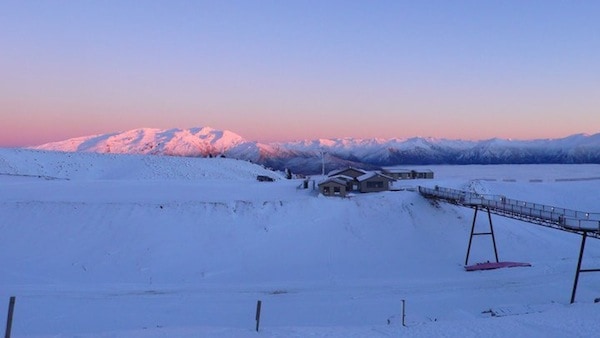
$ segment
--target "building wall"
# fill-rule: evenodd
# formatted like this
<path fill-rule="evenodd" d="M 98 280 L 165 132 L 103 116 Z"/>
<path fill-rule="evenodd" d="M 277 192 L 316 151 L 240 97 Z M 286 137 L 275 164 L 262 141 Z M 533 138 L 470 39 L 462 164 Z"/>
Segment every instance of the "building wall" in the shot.
<path fill-rule="evenodd" d="M 389 190 L 390 181 L 387 179 L 379 176 L 375 176 L 359 183 L 359 187 L 360 191 L 365 193 L 368 192 L 374 192 L 385 191 Z"/>
<path fill-rule="evenodd" d="M 412 170 L 414 171 L 395 172 L 391 172 L 387 170 L 383 170 L 383 173 L 397 180 L 411 179 L 422 178 L 433 178 L 433 172 L 423 172 Z"/>
<path fill-rule="evenodd" d="M 383 169 L 383 173 L 384 173 L 389 176 L 394 178 L 395 179 L 399 179 L 400 177 L 400 173 L 394 173 L 384 170 Z"/>
<path fill-rule="evenodd" d="M 415 172 L 415 178 L 422 179 L 433 179 L 433 172 L 426 171 L 422 172 L 417 172 L 419 171 Z"/>
<path fill-rule="evenodd" d="M 332 182 L 330 183 L 326 183 L 319 186 L 319 189 L 320 193 L 326 196 L 336 196 L 345 197 L 347 193 L 347 191 L 346 186 Z"/>
<path fill-rule="evenodd" d="M 412 173 L 408 172 L 395 173 L 383 172 L 387 175 L 394 178 L 395 179 L 411 179 L 411 174 Z"/>

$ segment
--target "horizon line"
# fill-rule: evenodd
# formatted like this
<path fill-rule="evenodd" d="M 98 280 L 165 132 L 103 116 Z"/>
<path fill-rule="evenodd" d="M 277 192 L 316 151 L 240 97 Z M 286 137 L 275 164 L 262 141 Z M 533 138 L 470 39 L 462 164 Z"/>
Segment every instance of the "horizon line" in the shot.
<path fill-rule="evenodd" d="M 245 141 L 266 144 L 288 143 L 309 142 L 324 140 L 401 140 L 420 139 L 443 140 L 454 141 L 477 142 L 496 140 L 519 141 L 556 140 L 577 136 L 589 137 L 600 134 L 600 133 L 589 133 L 583 132 L 570 134 L 558 137 L 518 138 L 495 136 L 487 138 L 456 138 L 446 137 L 424 136 L 417 135 L 405 137 L 365 137 L 345 136 L 319 137 L 281 140 L 257 139 L 247 138 L 229 129 L 217 129 L 207 125 L 202 127 L 190 127 L 186 128 L 180 127 L 165 128 L 147 127 L 142 127 L 130 129 L 100 133 L 94 133 L 79 136 L 69 137 L 53 141 L 40 141 L 40 143 L 9 142 L 5 144 L 0 144 L 0 148 L 30 148 L 52 143 L 58 143 L 76 139 L 110 135 L 111 134 L 116 135 L 133 131 L 154 130 L 161 132 L 176 131 L 189 131 L 193 129 L 209 129 L 218 132 L 230 132 L 240 137 Z"/>

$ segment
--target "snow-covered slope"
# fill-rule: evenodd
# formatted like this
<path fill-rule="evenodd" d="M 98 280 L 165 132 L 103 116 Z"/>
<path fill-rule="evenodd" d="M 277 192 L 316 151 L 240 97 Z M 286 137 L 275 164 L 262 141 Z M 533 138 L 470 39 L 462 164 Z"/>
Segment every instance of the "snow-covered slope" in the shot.
<path fill-rule="evenodd" d="M 202 128 L 160 130 L 156 129 L 139 129 L 118 133 L 77 138 L 38 146 L 37 149 L 66 151 L 77 151 L 107 153 L 125 153 L 188 156 L 210 156 L 221 155 L 260 163 L 279 170 L 286 168 L 299 173 L 315 173 L 321 170 L 321 153 L 325 153 L 328 170 L 350 165 L 366 168 L 397 165 L 440 164 L 521 164 L 544 163 L 600 163 L 600 134 L 590 135 L 579 134 L 560 139 L 545 139 L 525 141 L 497 139 L 474 141 L 422 138 L 396 139 L 362 139 L 346 138 L 265 144 L 244 140 L 241 136 L 229 131 L 220 131 L 207 127 Z"/>
<path fill-rule="evenodd" d="M 250 163 L 228 159 L 187 159 L 158 156 L 109 155 L 0 149 L 0 299 L 18 296 L 12 335 L 20 337 L 253 337 L 256 300 L 263 300 L 261 335 L 269 337 L 306 336 L 351 337 L 404 336 L 410 337 L 553 336 L 593 336 L 597 331 L 600 314 L 592 299 L 598 297 L 600 276 L 591 273 L 581 278 L 576 305 L 568 305 L 580 239 L 575 235 L 493 216 L 500 259 L 530 262 L 532 267 L 468 273 L 462 267 L 473 211 L 449 205 L 432 203 L 411 191 L 364 194 L 344 199 L 319 197 L 311 190 L 298 190 L 299 181 L 256 182 L 255 174 L 274 174 Z M 412 181 L 405 184 L 443 185 L 589 211 L 597 210 L 598 165 L 435 166 L 436 180 Z M 474 262 L 493 258 L 487 239 L 475 240 L 472 255 Z M 591 239 L 586 250 L 585 264 L 590 267 L 600 266 L 600 247 Z M 401 326 L 401 300 L 407 300 L 406 328 Z M 1 306 L 0 317 L 5 317 L 6 306 Z"/>
<path fill-rule="evenodd" d="M 226 158 L 197 158 L 166 156 L 151 156 L 120 154 L 74 153 L 21 149 L 0 149 L 0 175 L 29 176 L 39 176 L 47 178 L 68 179 L 97 179 L 142 180 L 161 180 L 168 179 L 187 180 L 210 179 L 245 180 L 256 180 L 257 175 L 265 175 L 277 179 L 281 179 L 281 174 L 266 169 L 261 166 L 245 161 Z"/>

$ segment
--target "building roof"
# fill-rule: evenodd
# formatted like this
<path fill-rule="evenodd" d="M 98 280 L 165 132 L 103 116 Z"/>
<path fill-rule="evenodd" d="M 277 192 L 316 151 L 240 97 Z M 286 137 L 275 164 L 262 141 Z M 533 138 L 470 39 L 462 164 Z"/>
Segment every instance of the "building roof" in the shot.
<path fill-rule="evenodd" d="M 432 170 L 428 169 L 409 169 L 403 168 L 389 167 L 385 167 L 384 166 L 383 171 L 391 173 L 409 173 L 413 172 L 420 173 L 428 173 L 433 172 Z"/>
<path fill-rule="evenodd" d="M 349 176 L 343 175 L 334 175 L 336 176 L 331 176 L 331 178 L 335 178 L 346 181 L 346 182 L 351 181 L 355 180 L 354 179 L 354 178 Z"/>
<path fill-rule="evenodd" d="M 338 184 L 344 186 L 346 186 L 346 181 L 342 180 L 338 178 L 329 178 L 319 183 L 318 186 L 324 185 L 330 183 Z"/>
<path fill-rule="evenodd" d="M 365 181 L 374 177 L 377 176 L 387 179 L 391 181 L 395 181 L 395 179 L 387 175 L 377 172 L 367 172 L 367 173 L 358 177 L 357 178 L 358 181 L 361 182 Z"/>
<path fill-rule="evenodd" d="M 383 168 L 384 173 L 385 172 L 392 173 L 410 173 L 413 171 L 409 169 L 397 168 Z"/>
<path fill-rule="evenodd" d="M 328 173 L 328 176 L 336 176 L 348 170 L 354 170 L 363 173 L 363 174 L 368 172 L 367 171 L 360 169 L 352 167 L 349 167 L 341 169 L 335 170 L 334 170 Z"/>

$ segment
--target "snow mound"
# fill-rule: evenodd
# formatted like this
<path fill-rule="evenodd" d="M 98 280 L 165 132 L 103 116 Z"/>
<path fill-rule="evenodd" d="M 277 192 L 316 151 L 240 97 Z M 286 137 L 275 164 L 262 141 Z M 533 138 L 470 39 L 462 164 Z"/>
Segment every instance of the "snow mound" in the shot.
<path fill-rule="evenodd" d="M 123 180 L 204 180 L 209 179 L 238 181 L 243 180 L 256 180 L 257 175 L 264 175 L 277 179 L 282 179 L 281 174 L 266 169 L 261 166 L 246 161 L 224 158 L 200 158 L 114 154 L 80 153 L 69 153 L 24 149 L 0 149 L 0 175 L 25 176 L 35 176 L 50 179 L 100 179 Z"/>

